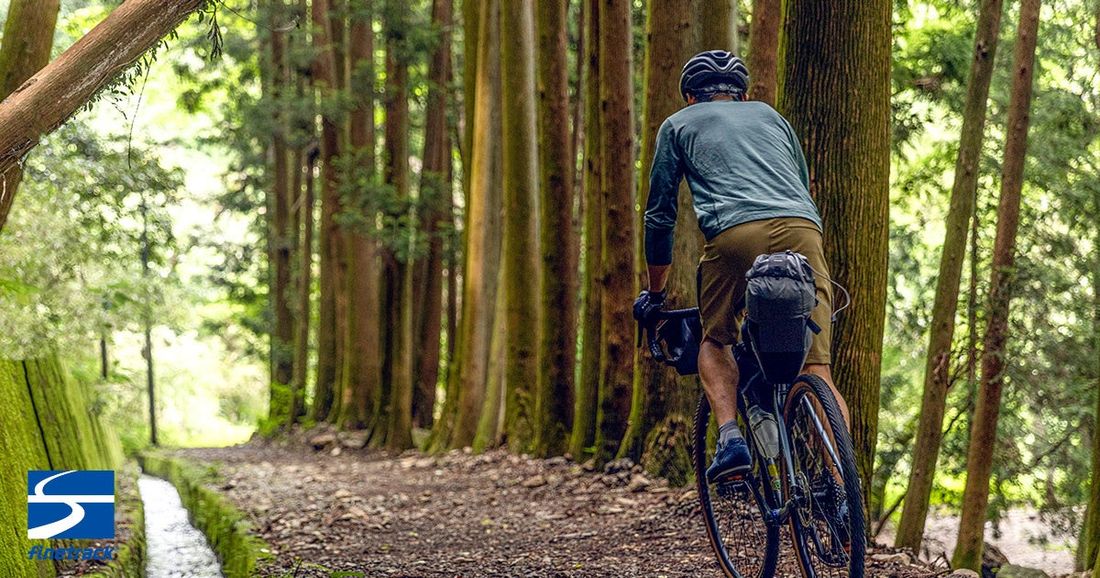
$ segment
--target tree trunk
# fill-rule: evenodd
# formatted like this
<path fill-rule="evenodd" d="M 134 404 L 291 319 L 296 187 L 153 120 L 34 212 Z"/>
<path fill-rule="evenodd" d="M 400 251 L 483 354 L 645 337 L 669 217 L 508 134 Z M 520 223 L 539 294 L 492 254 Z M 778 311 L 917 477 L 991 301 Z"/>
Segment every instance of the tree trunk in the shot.
<path fill-rule="evenodd" d="M 492 353 L 489 360 L 485 399 L 477 427 L 477 432 L 471 445 L 474 452 L 480 453 L 501 444 L 505 418 L 504 413 L 506 401 L 505 380 L 507 334 L 505 324 L 507 317 L 504 295 L 498 292 L 494 320 L 494 327 L 490 345 Z M 503 268 L 498 277 L 498 285 L 503 286 L 505 282 L 503 278 Z"/>
<path fill-rule="evenodd" d="M 699 41 L 697 52 L 713 50 L 723 50 L 737 54 L 739 49 L 737 26 L 737 0 L 694 0 L 695 21 L 698 25 L 696 31 Z M 678 74 L 667 78 L 665 82 L 671 82 L 671 79 L 678 78 Z M 683 5 L 681 1 L 680 8 L 681 12 L 686 12 Z"/>
<path fill-rule="evenodd" d="M 946 405 L 960 283 L 966 252 L 968 231 L 976 203 L 977 182 L 990 83 L 992 75 L 1002 9 L 1002 0 L 984 0 L 979 17 L 962 130 L 948 215 L 930 327 L 923 395 L 907 491 L 895 545 L 919 551 L 942 437 L 943 418 Z"/>
<path fill-rule="evenodd" d="M 304 151 L 304 187 L 294 189 L 301 192 L 297 213 L 298 226 L 301 231 L 298 258 L 298 275 L 296 281 L 297 299 L 296 308 L 297 322 L 295 334 L 295 360 L 290 413 L 292 423 L 304 415 L 305 408 L 304 395 L 308 380 L 308 374 L 310 343 L 310 328 L 312 316 L 312 280 L 315 185 L 314 171 L 319 151 L 315 146 Z"/>
<path fill-rule="evenodd" d="M 878 419 L 881 358 L 887 279 L 890 152 L 890 100 L 891 2 L 887 0 L 788 0 L 785 37 L 799 41 L 786 43 L 784 87 L 780 102 L 806 149 L 811 188 L 823 218 L 825 251 L 832 277 L 853 295 L 851 307 L 834 323 L 832 335 L 833 378 L 849 406 L 856 462 L 865 489 L 871 487 Z"/>
<path fill-rule="evenodd" d="M 451 221 L 451 165 L 452 147 L 447 117 L 448 97 L 451 80 L 451 50 L 452 0 L 433 0 L 432 19 L 441 32 L 440 43 L 432 55 L 429 70 L 429 95 L 425 116 L 424 157 L 420 192 L 425 211 L 424 231 L 428 238 L 428 250 L 425 259 L 419 264 L 417 289 L 421 296 L 418 300 L 416 394 L 413 399 L 413 421 L 418 428 L 430 428 L 433 423 L 440 364 L 443 305 L 443 272 L 445 256 L 444 238 Z"/>
<path fill-rule="evenodd" d="M 566 119 L 570 114 L 567 50 L 567 0 L 537 2 L 538 66 L 539 176 L 539 221 L 541 261 L 538 372 L 536 392 L 537 434 L 536 447 L 540 456 L 564 454 L 573 420 L 576 329 L 578 311 L 577 294 L 579 247 L 573 225 L 575 155 L 572 130 Z"/>
<path fill-rule="evenodd" d="M 778 57 L 782 16 L 782 0 L 753 0 L 748 56 L 748 67 L 750 75 L 749 99 L 762 101 L 775 106 L 777 100 L 778 80 Z"/>
<path fill-rule="evenodd" d="M 320 149 L 322 192 L 320 230 L 320 303 L 318 335 L 318 360 L 317 379 L 312 416 L 317 422 L 329 419 L 334 404 L 340 343 L 338 327 L 336 298 L 339 281 L 338 262 L 341 252 L 340 233 L 334 217 L 339 210 L 339 176 L 335 160 L 340 156 L 339 128 L 330 107 L 322 106 L 322 135 Z M 333 98 L 337 90 L 334 58 L 329 29 L 329 0 L 312 0 L 313 44 L 316 52 L 313 74 L 313 80 L 322 101 Z"/>
<path fill-rule="evenodd" d="M 347 116 L 340 105 L 348 92 L 348 60 L 346 52 L 347 12 L 347 0 L 328 0 L 328 7 L 330 48 L 333 56 L 333 78 L 335 91 L 332 104 L 340 108 L 332 113 L 338 152 L 335 157 L 333 196 L 333 236 L 331 241 L 333 246 L 332 284 L 334 297 L 334 373 L 332 389 L 332 403 L 327 420 L 337 422 L 342 413 L 342 404 L 345 398 L 347 341 L 349 336 L 349 297 L 348 274 L 351 256 L 349 252 L 347 233 L 341 217 L 347 209 L 344 199 L 344 184 L 348 179 L 344 175 L 351 172 L 342 165 L 348 152 Z"/>
<path fill-rule="evenodd" d="M 1096 362 L 1097 396 L 1095 404 L 1094 425 L 1092 434 L 1091 477 L 1090 492 L 1082 530 L 1077 550 L 1077 559 L 1076 566 L 1078 570 L 1091 569 L 1097 564 L 1098 558 L 1097 554 L 1100 549 L 1100 252 L 1094 252 L 1096 260 L 1092 273 L 1094 318 L 1093 319 L 1094 334 L 1093 339 Z M 1094 194 L 1094 206 L 1095 214 L 1100 214 L 1100 191 Z M 1095 241 L 1100 247 L 1100 226 L 1097 226 Z"/>
<path fill-rule="evenodd" d="M 604 219 L 601 230 L 601 310 L 602 318 L 599 407 L 596 449 L 598 462 L 615 456 L 626 431 L 631 403 L 634 350 L 634 324 L 630 305 L 636 291 L 636 224 L 634 178 L 634 144 L 633 99 L 622 96 L 633 94 L 631 4 L 628 0 L 600 0 L 600 30 L 599 65 L 601 192 L 604 202 Z"/>
<path fill-rule="evenodd" d="M 307 97 L 306 81 L 309 76 L 309 63 L 304 63 L 301 58 L 293 57 L 309 46 L 307 27 L 299 27 L 289 35 L 289 52 L 294 80 L 296 107 L 308 112 L 291 114 L 290 144 L 293 148 L 291 164 L 292 176 L 291 182 L 292 254 L 292 282 L 294 287 L 292 313 L 294 318 L 293 369 L 290 391 L 289 424 L 297 423 L 305 414 L 305 394 L 308 378 L 311 314 L 314 191 L 313 186 L 313 170 L 318 150 L 314 143 L 315 129 L 312 98 Z M 297 0 L 294 17 L 300 21 L 307 19 L 309 10 L 307 0 Z"/>
<path fill-rule="evenodd" d="M 291 203 L 289 155 L 287 143 L 288 125 L 286 111 L 287 92 L 290 87 L 286 32 L 278 27 L 286 12 L 285 4 L 280 0 L 273 0 L 268 7 L 270 61 L 267 66 L 270 79 L 266 84 L 273 111 L 270 155 L 272 172 L 269 207 L 271 211 L 269 238 L 271 287 L 270 299 L 274 322 L 271 337 L 271 373 L 269 418 L 277 423 L 290 423 L 289 386 L 293 378 L 293 349 L 294 331 L 291 298 L 291 249 L 294 232 L 291 228 Z"/>
<path fill-rule="evenodd" d="M 534 37 L 532 3 L 522 0 L 501 0 L 501 30 L 509 32 L 510 40 L 501 44 L 501 77 L 508 90 L 502 91 L 504 226 L 502 287 L 506 317 L 504 326 L 505 346 L 506 435 L 510 447 L 517 451 L 529 451 L 533 445 L 535 430 L 535 386 L 537 378 L 538 301 L 530 295 L 530 282 L 538 279 L 536 222 L 538 173 L 536 141 L 532 137 L 536 132 L 534 61 Z"/>
<path fill-rule="evenodd" d="M 467 221 L 462 229 L 462 235 L 451 235 L 452 246 L 448 254 L 450 267 L 448 273 L 448 327 L 447 338 L 448 360 L 446 380 L 446 390 L 443 405 L 433 426 L 426 447 L 433 452 L 448 448 L 458 413 L 458 380 L 459 370 L 463 363 L 461 342 L 462 334 L 459 316 L 459 266 L 465 255 L 470 227 Z M 464 206 L 469 208 L 472 171 L 475 104 L 479 26 L 481 3 L 475 0 L 467 0 L 462 3 L 463 48 L 462 97 L 461 136 L 459 146 L 461 159 Z"/>
<path fill-rule="evenodd" d="M 972 423 L 967 459 L 967 479 L 964 491 L 958 541 L 952 560 L 952 566 L 980 571 L 992 464 L 1005 368 L 1007 330 L 1013 286 L 1015 249 L 1027 146 L 1035 52 L 1041 0 L 1022 0 L 1014 59 L 1012 92 L 1009 106 L 1000 198 L 990 286 L 989 314 L 984 340 L 985 346 L 981 361 L 981 383 Z"/>
<path fill-rule="evenodd" d="M 478 67 L 478 56 L 480 51 L 478 42 L 481 0 L 462 0 L 463 26 L 463 67 L 462 76 L 463 90 L 461 91 L 463 108 L 462 142 L 460 144 L 463 169 L 462 182 L 464 195 L 468 205 L 471 184 L 472 168 L 472 156 L 476 95 L 475 90 Z"/>
<path fill-rule="evenodd" d="M 0 46 L 0 102 L 16 90 L 32 75 L 46 65 L 49 61 L 60 3 L 60 0 L 12 0 L 9 5 Z M 0 231 L 2 229 L 13 203 L 22 175 L 21 167 L 17 166 L 0 175 Z"/>
<path fill-rule="evenodd" d="M 451 387 L 456 388 L 457 402 L 454 423 L 444 426 L 451 430 L 447 446 L 464 447 L 473 441 L 485 397 L 497 286 L 497 274 L 501 252 L 500 215 L 500 136 L 501 132 L 500 101 L 499 19 L 500 13 L 499 0 L 480 0 L 475 108 L 471 154 L 471 181 L 466 223 L 467 244 L 464 269 L 462 311 L 458 335 L 456 356 L 460 363 L 452 378 Z"/>
<path fill-rule="evenodd" d="M 574 409 L 574 422 L 569 444 L 570 452 L 578 461 L 588 454 L 595 441 L 598 408 L 600 344 L 602 329 L 601 298 L 602 290 L 600 279 L 602 267 L 600 260 L 603 213 L 603 200 L 601 196 L 600 130 L 599 121 L 599 82 L 600 4 L 592 0 L 581 7 L 585 12 L 583 69 L 584 107 L 583 195 L 582 202 L 584 243 L 583 260 L 583 314 L 580 330 L 582 343 L 579 381 L 576 387 L 576 399 Z"/>
<path fill-rule="evenodd" d="M 412 447 L 413 351 L 414 343 L 413 318 L 413 261 L 411 248 L 415 246 L 414 227 L 398 232 L 403 236 L 396 241 L 406 248 L 392 256 L 393 274 L 388 281 L 392 283 L 394 299 L 390 304 L 394 322 L 390 327 L 391 386 L 386 439 L 386 448 L 397 451 Z M 409 25 L 409 6 L 401 0 L 388 0 L 386 30 L 387 49 L 386 68 L 385 181 L 392 187 L 397 198 L 402 201 L 409 199 L 409 62 L 408 47 L 405 43 Z"/>
<path fill-rule="evenodd" d="M 685 484 L 690 475 L 690 442 L 691 420 L 699 389 L 698 378 L 679 376 L 671 370 L 639 355 L 629 431 L 619 453 L 641 461 L 648 472 L 669 477 L 673 484 Z M 683 64 L 692 55 L 710 45 L 692 29 L 690 15 L 674 0 L 653 0 L 648 6 L 646 25 L 646 43 L 645 94 L 642 127 L 641 169 L 638 175 L 639 203 L 644 206 L 649 193 L 649 175 L 652 165 L 656 135 L 661 123 L 684 105 L 675 83 L 670 83 L 668 78 L 676 78 Z M 667 286 L 668 300 L 672 307 L 687 307 L 696 302 L 696 265 L 701 254 L 703 239 L 686 184 L 682 183 L 678 201 L 677 232 L 674 241 L 674 266 Z M 638 223 L 642 223 L 642 215 L 638 215 Z"/>
<path fill-rule="evenodd" d="M 5 30 L 1 52 L 5 97 L 0 106 L 0 231 L 6 221 L 19 179 L 12 171 L 18 170 L 19 163 L 43 136 L 53 131 L 160 40 L 178 26 L 189 14 L 202 6 L 205 0 L 181 0 L 174 2 L 159 0 L 127 0 L 99 24 L 56 59 L 25 82 L 16 83 L 16 78 L 24 78 L 48 60 L 50 48 L 42 46 L 53 37 L 51 21 L 56 22 L 57 0 L 26 0 L 11 3 L 7 24 L 14 30 Z M 36 11 L 33 20 L 26 8 Z"/>
<path fill-rule="evenodd" d="M 349 138 L 350 152 L 355 166 L 347 168 L 361 188 L 353 193 L 357 198 L 352 202 L 357 209 L 366 211 L 360 223 L 347 231 L 347 333 L 342 393 L 338 423 L 342 428 L 366 428 L 376 409 L 375 402 L 379 393 L 383 355 L 381 336 L 381 284 L 379 250 L 375 234 L 375 203 L 364 197 L 375 192 L 370 187 L 376 176 L 373 82 L 375 75 L 373 62 L 374 48 L 372 24 L 373 20 L 371 0 L 354 0 L 350 3 L 349 58 L 354 72 L 349 82 L 356 103 L 350 115 Z"/>

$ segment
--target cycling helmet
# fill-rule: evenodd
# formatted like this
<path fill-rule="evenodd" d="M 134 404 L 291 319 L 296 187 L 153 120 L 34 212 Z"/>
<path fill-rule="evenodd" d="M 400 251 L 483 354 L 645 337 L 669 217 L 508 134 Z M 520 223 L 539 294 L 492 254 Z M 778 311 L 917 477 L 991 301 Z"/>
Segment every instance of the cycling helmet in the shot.
<path fill-rule="evenodd" d="M 742 94 L 748 90 L 749 76 L 747 68 L 741 59 L 724 50 L 712 50 L 696 54 L 684 65 L 680 80 L 680 92 L 686 102 L 689 95 L 707 92 L 729 92 Z"/>

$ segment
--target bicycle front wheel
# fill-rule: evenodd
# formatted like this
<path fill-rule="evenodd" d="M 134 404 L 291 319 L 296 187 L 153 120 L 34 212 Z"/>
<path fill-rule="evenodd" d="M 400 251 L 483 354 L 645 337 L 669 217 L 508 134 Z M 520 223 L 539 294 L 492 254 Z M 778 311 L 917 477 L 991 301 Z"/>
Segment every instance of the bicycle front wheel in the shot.
<path fill-rule="evenodd" d="M 767 507 L 758 500 L 774 500 L 770 486 L 760 483 L 759 459 L 754 455 L 754 473 L 741 480 L 710 485 L 706 479 L 705 472 L 713 456 L 713 442 L 718 427 L 712 423 L 709 401 L 701 394 L 694 422 L 693 458 L 698 494 L 709 540 L 723 574 L 729 578 L 770 578 L 775 572 L 779 549 L 779 528 L 777 524 L 765 524 L 761 509 Z"/>
<path fill-rule="evenodd" d="M 796 505 L 790 516 L 792 536 L 803 574 L 806 578 L 862 578 L 864 574 L 865 526 L 860 485 L 850 435 L 831 388 L 818 376 L 802 375 L 796 379 L 788 393 L 783 412 L 785 427 L 789 440 L 793 471 L 783 476 L 786 494 Z"/>

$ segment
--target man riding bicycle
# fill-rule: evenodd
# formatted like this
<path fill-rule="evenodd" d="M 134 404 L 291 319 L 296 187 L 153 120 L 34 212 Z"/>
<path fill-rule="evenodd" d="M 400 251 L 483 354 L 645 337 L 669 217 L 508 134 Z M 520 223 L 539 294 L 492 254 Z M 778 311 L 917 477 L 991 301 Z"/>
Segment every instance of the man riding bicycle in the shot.
<path fill-rule="evenodd" d="M 815 272 L 817 303 L 810 318 L 821 330 L 814 337 L 802 372 L 818 375 L 831 387 L 847 422 L 847 407 L 831 379 L 830 360 L 832 293 L 823 252 L 821 220 L 809 191 L 808 172 L 801 146 L 789 123 L 767 103 L 746 100 L 749 73 L 741 59 L 721 49 L 697 54 L 685 64 L 680 80 L 680 93 L 689 105 L 666 119 L 658 131 L 645 216 L 645 250 L 649 285 L 634 302 L 635 316 L 641 319 L 662 307 L 671 263 L 679 184 L 686 177 L 700 228 L 707 239 L 697 273 L 698 302 L 704 333 L 698 356 L 699 373 L 720 429 L 715 458 L 705 474 L 711 483 L 752 469 L 750 450 L 736 422 L 738 371 L 731 349 L 740 337 L 740 314 L 745 305 L 746 273 L 758 255 L 789 250 L 803 254 Z"/>

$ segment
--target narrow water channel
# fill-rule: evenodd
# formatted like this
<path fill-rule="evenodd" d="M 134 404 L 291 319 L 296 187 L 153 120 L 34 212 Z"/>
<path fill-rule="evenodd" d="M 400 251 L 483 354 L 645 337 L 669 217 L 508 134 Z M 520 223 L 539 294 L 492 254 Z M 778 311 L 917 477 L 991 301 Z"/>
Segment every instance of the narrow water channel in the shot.
<path fill-rule="evenodd" d="M 187 513 L 174 486 L 166 481 L 143 474 L 138 481 L 139 489 L 144 507 L 147 547 L 146 578 L 222 578 L 218 560 L 201 532 L 190 524 Z"/>

